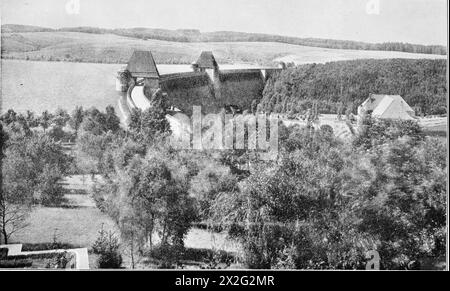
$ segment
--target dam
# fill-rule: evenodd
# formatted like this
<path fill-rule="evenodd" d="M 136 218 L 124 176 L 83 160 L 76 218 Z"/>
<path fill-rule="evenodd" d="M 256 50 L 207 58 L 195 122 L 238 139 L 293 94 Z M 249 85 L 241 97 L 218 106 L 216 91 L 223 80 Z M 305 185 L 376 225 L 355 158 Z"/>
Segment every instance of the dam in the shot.
<path fill-rule="evenodd" d="M 174 111 L 182 112 L 188 116 L 192 115 L 192 106 L 201 106 L 204 114 L 220 112 L 224 108 L 231 107 L 241 111 L 251 110 L 252 105 L 260 102 L 266 82 L 272 76 L 286 67 L 282 62 L 279 67 L 222 70 L 219 66 L 212 52 L 208 51 L 202 52 L 197 60 L 191 66 L 191 71 L 187 72 L 168 74 L 160 74 L 151 51 L 135 51 L 126 66 L 117 72 L 116 83 L 116 91 L 126 95 L 126 102 L 122 102 L 122 108 L 126 106 L 128 110 L 138 109 L 145 110 L 150 106 L 150 100 L 153 94 L 158 90 L 162 91 L 166 99 L 166 104 Z"/>

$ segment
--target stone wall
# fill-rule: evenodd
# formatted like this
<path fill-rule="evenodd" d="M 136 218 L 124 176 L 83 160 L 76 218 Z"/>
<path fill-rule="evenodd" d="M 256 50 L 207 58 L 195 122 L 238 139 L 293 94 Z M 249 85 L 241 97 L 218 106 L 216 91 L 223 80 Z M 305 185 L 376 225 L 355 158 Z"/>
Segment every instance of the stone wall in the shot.
<path fill-rule="evenodd" d="M 220 74 L 220 106 L 222 107 L 226 105 L 233 105 L 237 106 L 243 110 L 250 110 L 251 108 L 252 101 L 255 100 L 259 103 L 262 98 L 262 94 L 265 86 L 264 78 L 260 70 L 234 70 L 236 71 L 222 72 Z"/>
<path fill-rule="evenodd" d="M 249 69 L 247 70 L 225 70 L 216 72 L 212 77 L 206 72 L 193 72 L 162 75 L 159 81 L 159 85 L 163 92 L 167 93 L 167 106 L 177 108 L 186 114 L 191 115 L 193 106 L 201 106 L 204 114 L 218 112 L 228 105 L 233 105 L 238 107 L 243 110 L 250 110 L 253 99 L 259 103 L 262 97 L 266 79 L 276 71 L 271 69 L 265 77 L 260 69 Z M 147 98 L 151 97 L 145 92 Z"/>
<path fill-rule="evenodd" d="M 167 105 L 176 107 L 188 115 L 192 115 L 192 106 L 202 106 L 203 112 L 213 112 L 217 107 L 215 98 L 213 85 L 209 77 L 206 73 L 185 73 L 173 75 L 163 76 L 161 83 L 161 89 L 167 93 Z"/>

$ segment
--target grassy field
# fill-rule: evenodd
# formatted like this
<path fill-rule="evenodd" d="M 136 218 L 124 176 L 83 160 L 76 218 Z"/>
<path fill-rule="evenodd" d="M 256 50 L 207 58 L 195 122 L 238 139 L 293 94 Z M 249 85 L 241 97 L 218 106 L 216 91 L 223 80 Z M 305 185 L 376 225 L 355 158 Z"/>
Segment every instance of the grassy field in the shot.
<path fill-rule="evenodd" d="M 446 58 L 446 56 L 379 51 L 345 50 L 320 48 L 287 44 L 272 42 L 207 42 L 185 43 L 155 40 L 143 40 L 109 34 L 95 34 L 72 32 L 30 32 L 26 33 L 4 33 L 2 37 L 2 58 L 37 60 L 112 63 L 126 63 L 134 50 L 151 50 L 157 63 L 172 64 L 189 64 L 196 60 L 203 50 L 212 50 L 219 63 L 242 63 L 268 65 L 279 59 L 294 61 L 299 64 L 304 63 L 322 63 L 331 61 L 367 58 Z"/>
<path fill-rule="evenodd" d="M 423 118 L 419 119 L 419 123 L 427 135 L 432 136 L 436 136 L 444 138 L 446 138 L 448 134 L 448 121 L 447 117 L 432 117 L 428 118 Z"/>
<path fill-rule="evenodd" d="M 434 136 L 447 137 L 447 132 L 448 122 L 447 117 L 426 117 L 424 118 L 418 118 L 417 120 L 419 124 L 425 133 L 429 136 Z M 344 140 L 349 140 L 352 136 L 352 134 L 345 122 L 345 120 L 337 121 L 337 115 L 333 114 L 321 114 L 319 117 L 319 121 L 318 126 L 326 125 L 330 125 L 333 129 L 335 135 L 340 138 Z M 306 126 L 306 121 L 300 120 L 295 120 L 285 117 L 280 118 L 286 126 L 291 126 L 295 125 Z"/>
<path fill-rule="evenodd" d="M 114 222 L 97 208 L 88 193 L 93 182 L 89 176 L 74 176 L 65 178 L 64 186 L 67 191 L 65 197 L 68 201 L 61 207 L 46 207 L 38 206 L 33 209 L 28 220 L 28 226 L 13 237 L 13 240 L 22 243 L 39 243 L 52 242 L 55 234 L 59 241 L 85 247 L 89 247 L 94 243 L 103 224 L 105 230 L 117 231 Z"/>

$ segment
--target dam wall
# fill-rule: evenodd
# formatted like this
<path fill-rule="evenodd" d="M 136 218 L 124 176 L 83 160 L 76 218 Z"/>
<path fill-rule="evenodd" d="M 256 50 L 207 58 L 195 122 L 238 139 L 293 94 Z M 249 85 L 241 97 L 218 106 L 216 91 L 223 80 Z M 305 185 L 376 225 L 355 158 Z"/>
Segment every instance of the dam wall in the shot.
<path fill-rule="evenodd" d="M 139 51 L 134 53 L 126 69 L 117 74 L 121 77 L 117 82 L 116 87 L 119 92 L 128 89 L 128 103 L 130 107 L 137 108 L 144 110 L 148 107 L 148 103 L 141 99 L 145 96 L 149 101 L 151 92 L 160 89 L 165 93 L 167 106 L 178 109 L 189 116 L 191 115 L 193 106 L 202 106 L 202 114 L 216 113 L 229 106 L 245 110 L 251 110 L 252 102 L 260 103 L 266 82 L 274 74 L 282 70 L 281 68 L 248 69 L 228 70 L 220 70 L 219 66 L 214 58 L 212 52 L 202 52 L 197 62 L 192 64 L 193 72 L 160 75 L 151 53 Z"/>

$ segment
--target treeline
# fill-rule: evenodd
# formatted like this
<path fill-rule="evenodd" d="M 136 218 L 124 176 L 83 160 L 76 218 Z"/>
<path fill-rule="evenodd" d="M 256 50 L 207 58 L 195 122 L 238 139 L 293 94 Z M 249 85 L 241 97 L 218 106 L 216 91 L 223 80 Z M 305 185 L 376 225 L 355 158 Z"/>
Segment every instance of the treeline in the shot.
<path fill-rule="evenodd" d="M 103 34 L 107 33 L 141 39 L 152 39 L 179 42 L 275 42 L 298 45 L 324 48 L 339 49 L 370 50 L 385 51 L 394 51 L 414 53 L 446 55 L 448 50 L 445 46 L 437 45 L 423 45 L 397 42 L 377 43 L 368 43 L 355 41 L 313 38 L 303 38 L 266 34 L 223 31 L 202 33 L 198 30 L 192 29 L 183 29 L 173 30 L 163 29 L 141 28 L 115 29 L 107 29 L 95 27 L 71 27 L 56 29 L 44 28 L 32 26 L 16 25 L 7 24 L 2 26 L 2 33 L 25 32 L 36 32 L 61 31 Z"/>
<path fill-rule="evenodd" d="M 447 92 L 446 83 L 446 60 L 423 60 L 394 59 L 390 60 L 361 60 L 334 62 L 323 64 L 310 64 L 288 69 L 279 73 L 269 80 L 264 91 L 262 100 L 259 106 L 260 110 L 268 112 L 287 113 L 304 113 L 316 103 L 319 113 L 336 113 L 348 110 L 356 113 L 358 106 L 372 94 L 378 94 L 401 95 L 410 106 L 415 109 L 417 114 L 431 115 L 447 113 L 446 96 Z"/>

